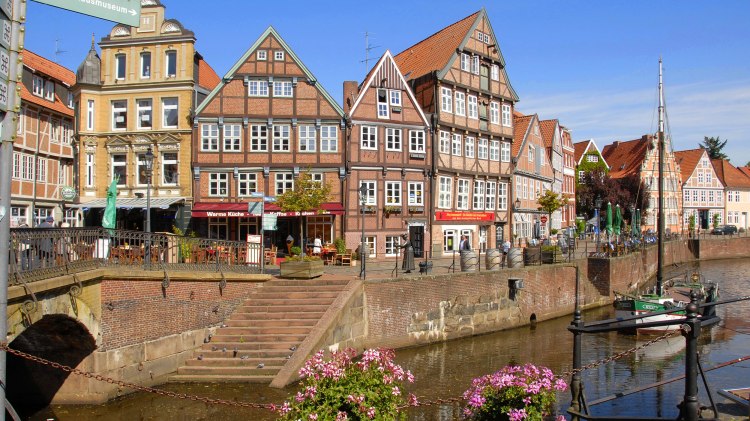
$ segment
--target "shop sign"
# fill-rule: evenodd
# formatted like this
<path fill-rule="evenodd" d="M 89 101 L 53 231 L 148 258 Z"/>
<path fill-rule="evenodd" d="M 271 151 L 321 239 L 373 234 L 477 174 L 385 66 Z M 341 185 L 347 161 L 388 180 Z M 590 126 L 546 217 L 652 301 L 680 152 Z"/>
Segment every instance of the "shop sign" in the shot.
<path fill-rule="evenodd" d="M 273 231 L 277 230 L 277 216 L 272 214 L 266 214 L 262 219 L 263 230 L 266 231 Z"/>
<path fill-rule="evenodd" d="M 439 211 L 435 213 L 435 219 L 439 221 L 468 221 L 472 222 L 487 221 L 495 221 L 495 214 L 492 212 L 481 212 L 459 211 Z"/>
<path fill-rule="evenodd" d="M 77 194 L 77 193 L 74 187 L 70 186 L 64 186 L 61 190 L 61 196 L 64 200 L 69 201 L 70 201 L 76 198 Z"/>

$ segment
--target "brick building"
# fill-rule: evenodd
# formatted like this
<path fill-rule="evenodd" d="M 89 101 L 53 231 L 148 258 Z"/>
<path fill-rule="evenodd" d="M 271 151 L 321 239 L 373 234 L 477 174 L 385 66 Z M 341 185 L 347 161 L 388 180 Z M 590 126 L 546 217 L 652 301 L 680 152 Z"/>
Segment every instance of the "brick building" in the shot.
<path fill-rule="evenodd" d="M 78 69 L 74 91 L 77 114 L 78 184 L 80 204 L 86 225 L 99 225 L 106 202 L 106 191 L 113 178 L 118 177 L 117 226 L 124 229 L 143 229 L 148 184 L 144 158 L 149 148 L 154 156 L 151 189 L 152 231 L 169 231 L 173 225 L 183 228 L 187 225 L 192 201 L 191 144 L 191 112 L 219 81 L 217 75 L 195 50 L 196 36 L 176 20 L 165 18 L 165 7 L 157 0 L 141 0 L 142 7 L 139 28 L 118 24 L 100 41 L 101 57 L 97 53 L 93 42 L 89 53 Z"/>
<path fill-rule="evenodd" d="M 429 226 L 433 209 L 431 187 L 432 144 L 430 140 L 429 122 L 390 54 L 387 50 L 360 85 L 355 82 L 344 82 L 344 109 L 350 120 L 348 127 L 347 159 L 348 177 L 346 193 L 346 213 L 350 216 L 345 223 L 347 246 L 353 249 L 359 244 L 363 224 L 370 257 L 398 255 L 401 235 L 407 232 L 415 250 L 415 257 L 422 257 L 426 246 L 430 245 Z M 363 184 L 367 190 L 362 207 L 358 191 Z"/>
<path fill-rule="evenodd" d="M 706 150 L 699 148 L 695 149 L 674 152 L 674 156 L 679 166 L 681 178 L 681 200 L 683 220 L 682 227 L 689 228 L 690 216 L 695 216 L 695 227 L 704 230 L 711 229 L 715 215 L 717 215 L 719 224 L 723 224 L 725 215 L 724 187 L 713 166 Z M 665 179 L 665 190 L 667 185 Z"/>
<path fill-rule="evenodd" d="M 344 124 L 343 111 L 274 28 L 269 27 L 237 61 L 197 110 L 193 128 L 193 178 L 195 203 L 192 210 L 194 228 L 202 235 L 216 238 L 246 241 L 248 234 L 261 234 L 260 206 L 252 213 L 248 203 L 260 201 L 255 196 L 277 196 L 294 187 L 295 181 L 302 172 L 309 171 L 314 180 L 330 184 L 333 198 L 320 209 L 305 213 L 283 212 L 273 203 L 266 203 L 265 214 L 277 216 L 276 230 L 265 230 L 265 245 L 284 246 L 287 235 L 292 235 L 298 245 L 301 237 L 311 238 L 318 234 L 325 243 L 343 234 L 343 213 L 342 196 L 345 180 L 345 143 L 342 138 Z"/>
<path fill-rule="evenodd" d="M 563 156 L 562 133 L 561 127 L 556 119 L 550 120 L 540 120 L 539 125 L 541 134 L 544 141 L 546 155 L 549 163 L 551 164 L 553 172 L 553 181 L 551 190 L 558 195 L 563 195 L 564 170 L 563 165 Z M 550 228 L 558 230 L 563 227 L 562 218 L 562 208 L 552 214 Z"/>
<path fill-rule="evenodd" d="M 433 133 L 433 190 L 434 221 L 431 226 L 432 249 L 450 253 L 458 249 L 460 235 L 467 235 L 474 249 L 499 248 L 504 238 L 508 238 L 505 228 L 508 222 L 508 193 L 511 171 L 510 151 L 513 140 L 512 114 L 514 103 L 519 99 L 509 81 L 500 47 L 486 12 L 482 9 L 406 49 L 395 57 L 397 65 L 408 81 L 423 110 L 430 116 Z"/>
<path fill-rule="evenodd" d="M 73 120 L 74 114 L 71 87 L 76 80 L 73 72 L 28 50 L 22 53 L 23 63 L 22 81 L 20 85 L 21 106 L 13 150 L 10 220 L 11 228 L 24 224 L 35 226 L 44 221 L 47 216 L 53 216 L 58 223 L 65 222 L 76 227 L 75 210 L 67 208 L 62 196 L 63 189 L 72 187 L 74 178 Z"/>
<path fill-rule="evenodd" d="M 561 219 L 562 227 L 576 227 L 576 211 L 575 168 L 575 150 L 572 141 L 572 137 L 570 129 L 561 125 L 560 127 L 562 143 L 563 163 L 563 177 L 562 192 L 568 199 L 568 203 L 562 209 L 562 215 Z"/>

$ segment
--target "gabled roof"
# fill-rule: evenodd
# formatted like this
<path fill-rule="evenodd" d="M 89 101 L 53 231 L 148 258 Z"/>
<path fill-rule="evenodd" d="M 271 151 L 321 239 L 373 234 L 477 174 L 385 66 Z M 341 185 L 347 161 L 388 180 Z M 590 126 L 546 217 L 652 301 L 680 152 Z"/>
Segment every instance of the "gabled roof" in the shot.
<path fill-rule="evenodd" d="M 731 164 L 728 160 L 716 159 L 712 159 L 711 161 L 717 176 L 724 186 L 728 188 L 737 188 L 750 189 L 750 178 L 742 171 Z"/>
<path fill-rule="evenodd" d="M 199 75 L 198 80 L 198 85 L 203 88 L 209 90 L 213 90 L 221 81 L 218 75 L 210 65 L 200 56 L 198 63 L 198 71 Z"/>
<path fill-rule="evenodd" d="M 544 143 L 547 148 L 552 148 L 556 131 L 559 123 L 557 119 L 553 119 L 547 120 L 540 121 L 540 130 Z"/>
<path fill-rule="evenodd" d="M 527 115 L 515 116 L 515 114 L 513 119 L 514 133 L 514 140 L 512 143 L 512 147 L 511 156 L 517 157 L 522 148 L 522 147 L 526 140 L 528 132 L 536 115 Z"/>
<path fill-rule="evenodd" d="M 606 160 L 610 167 L 609 175 L 613 178 L 622 178 L 635 173 L 640 173 L 640 168 L 653 141 L 653 136 L 649 135 L 645 135 L 639 139 L 627 141 L 617 141 L 605 146 L 601 152 L 602 156 Z"/>
<path fill-rule="evenodd" d="M 349 115 L 354 115 L 356 110 L 367 91 L 373 84 L 375 78 L 386 63 L 390 63 L 395 69 L 400 82 L 407 94 L 409 99 L 414 106 L 423 122 L 426 127 L 430 127 L 430 124 L 421 107 L 414 96 L 406 80 L 394 60 L 390 50 L 386 50 L 386 51 L 374 67 L 368 74 L 367 78 L 360 87 L 359 93 L 352 107 L 349 111 Z"/>
<path fill-rule="evenodd" d="M 578 142 L 573 144 L 574 148 L 574 152 L 575 164 L 577 166 L 581 164 L 581 160 L 586 153 L 593 147 L 599 154 L 602 158 L 607 169 L 611 169 L 607 161 L 602 154 L 598 146 L 593 139 L 589 139 L 584 141 Z"/>
<path fill-rule="evenodd" d="M 491 32 L 490 37 L 494 40 L 500 64 L 500 68 L 514 101 L 518 101 L 518 96 L 510 84 L 505 67 L 505 62 L 500 49 L 498 40 L 487 17 L 486 9 L 482 8 L 481 10 L 465 18 L 446 27 L 427 38 L 408 48 L 396 55 L 395 60 L 407 80 L 412 80 L 433 72 L 437 72 L 437 78 L 442 79 L 450 69 L 452 64 L 458 57 L 459 51 L 463 50 L 477 27 L 482 20 L 486 19 Z"/>
<path fill-rule="evenodd" d="M 69 90 L 75 82 L 75 74 L 70 70 L 36 54 L 28 50 L 24 50 L 21 54 L 23 58 L 23 63 L 25 67 L 31 70 L 34 74 L 47 76 L 58 84 L 63 83 Z M 67 106 L 68 102 L 68 98 L 61 98 L 55 89 L 54 101 L 50 101 L 46 99 L 32 94 L 23 83 L 17 85 L 21 87 L 21 96 L 22 102 L 28 102 L 58 112 L 67 116 L 73 117 L 74 113 L 73 109 Z"/>
<path fill-rule="evenodd" d="M 317 79 L 297 56 L 289 46 L 272 26 L 269 26 L 255 42 L 237 61 L 224 76 L 219 84 L 217 85 L 196 110 L 196 114 L 200 114 L 211 102 L 214 98 L 248 59 L 251 56 L 267 37 L 272 36 L 277 40 L 287 54 L 300 68 L 310 82 L 317 82 Z M 316 88 L 326 99 L 341 117 L 345 116 L 343 110 L 340 106 L 323 87 L 321 83 L 315 83 Z"/>
<path fill-rule="evenodd" d="M 742 172 L 742 173 L 748 177 L 750 177 L 750 168 L 746 166 L 742 166 L 744 167 L 737 167 L 738 170 Z"/>
<path fill-rule="evenodd" d="M 701 148 L 674 152 L 675 158 L 680 167 L 681 173 L 681 179 L 684 184 L 691 177 L 701 158 L 706 154 L 705 150 Z"/>

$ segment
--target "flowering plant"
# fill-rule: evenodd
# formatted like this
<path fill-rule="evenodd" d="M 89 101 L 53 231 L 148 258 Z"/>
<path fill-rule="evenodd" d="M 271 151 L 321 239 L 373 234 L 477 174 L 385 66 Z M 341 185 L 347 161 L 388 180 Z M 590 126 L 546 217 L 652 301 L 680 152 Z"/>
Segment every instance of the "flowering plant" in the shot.
<path fill-rule="evenodd" d="M 415 396 L 410 393 L 406 399 L 402 390 L 403 382 L 413 383 L 414 378 L 411 372 L 404 370 L 393 362 L 395 355 L 394 350 L 381 348 L 366 350 L 360 359 L 355 362 L 356 350 L 348 348 L 343 351 L 333 352 L 329 361 L 324 360 L 322 349 L 308 360 L 300 371 L 302 382 L 301 389 L 296 395 L 292 403 L 286 402 L 279 409 L 281 420 L 391 420 L 406 416 L 399 410 L 409 405 L 416 405 L 417 401 Z"/>
<path fill-rule="evenodd" d="M 555 391 L 562 391 L 567 389 L 567 385 L 564 380 L 555 377 L 551 370 L 545 367 L 538 367 L 532 364 L 528 364 L 521 366 L 507 366 L 493 374 L 483 376 L 473 380 L 471 388 L 464 393 L 464 398 L 468 402 L 463 414 L 469 419 L 478 421 L 501 420 L 541 420 L 543 416 L 549 415 L 552 411 L 555 400 Z M 558 419 L 564 419 L 561 415 Z"/>

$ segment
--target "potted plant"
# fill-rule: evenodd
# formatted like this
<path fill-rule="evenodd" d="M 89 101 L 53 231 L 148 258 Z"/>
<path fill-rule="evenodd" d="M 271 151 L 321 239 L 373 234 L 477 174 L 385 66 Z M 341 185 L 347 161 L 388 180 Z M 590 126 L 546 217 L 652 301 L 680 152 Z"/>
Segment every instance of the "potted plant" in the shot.
<path fill-rule="evenodd" d="M 334 245 L 338 254 L 344 254 L 346 251 L 346 243 L 344 239 L 340 237 L 334 240 Z"/>
<path fill-rule="evenodd" d="M 311 279 L 322 275 L 324 271 L 324 261 L 318 256 L 302 256 L 298 254 L 290 257 L 279 263 L 280 271 L 280 276 L 283 278 L 288 278 Z"/>
<path fill-rule="evenodd" d="M 192 263 L 192 259 L 193 249 L 197 246 L 198 242 L 195 232 L 192 231 L 188 234 L 179 228 L 173 225 L 172 232 L 179 236 L 177 240 L 177 246 L 179 251 L 180 257 L 184 263 Z"/>
<path fill-rule="evenodd" d="M 542 263 L 548 264 L 557 262 L 562 261 L 562 252 L 560 246 L 556 245 L 545 245 L 541 247 L 541 257 Z"/>

